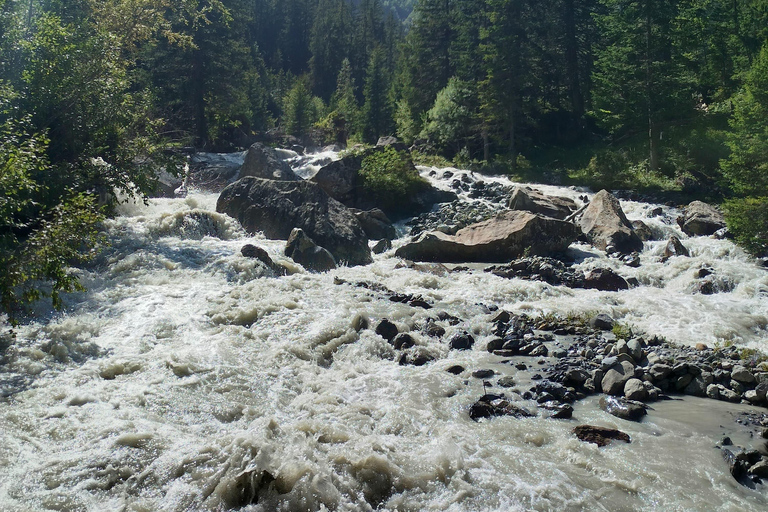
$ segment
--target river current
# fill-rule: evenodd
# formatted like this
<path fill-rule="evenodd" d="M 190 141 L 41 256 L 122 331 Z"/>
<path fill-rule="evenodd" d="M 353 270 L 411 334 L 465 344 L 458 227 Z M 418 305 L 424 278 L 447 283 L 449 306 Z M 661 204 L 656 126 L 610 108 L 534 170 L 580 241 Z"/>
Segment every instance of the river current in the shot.
<path fill-rule="evenodd" d="M 472 370 L 488 368 L 517 380 L 519 391 L 531 386 L 527 376 L 486 351 L 495 307 L 529 315 L 606 313 L 635 331 L 660 335 L 680 344 L 737 344 L 766 351 L 768 347 L 768 272 L 728 240 L 685 236 L 675 224 L 676 208 L 622 200 L 628 218 L 643 220 L 662 239 L 677 234 L 692 254 L 660 262 L 665 241 L 646 242 L 639 268 L 631 268 L 584 244 L 570 248 L 582 269 L 607 265 L 640 285 L 621 293 L 570 289 L 539 282 L 500 278 L 480 270 L 443 274 L 403 267 L 393 250 L 376 256 L 373 264 L 312 275 L 281 255 L 285 243 L 247 235 L 233 219 L 215 212 L 217 194 L 192 191 L 188 197 L 122 205 L 119 216 L 104 223 L 110 245 L 79 274 L 88 291 L 66 296 L 64 312 L 52 313 L 44 303 L 17 330 L 15 342 L 3 348 L 0 370 L 0 511 L 189 511 L 202 510 L 289 511 L 338 510 L 447 511 L 706 510 L 739 511 L 768 509 L 768 490 L 743 488 L 731 477 L 715 444 L 726 434 L 743 446 L 760 447 L 734 419 L 749 407 L 695 398 L 656 403 L 642 423 L 625 422 L 602 412 L 592 397 L 575 405 L 574 420 L 505 417 L 474 423 L 467 410 L 483 393 L 483 381 L 470 376 Z M 419 346 L 437 360 L 422 367 L 399 366 L 394 348 L 370 329 L 359 329 L 362 318 L 374 326 L 384 317 L 413 332 Z M 448 334 L 469 330 L 478 340 L 473 350 L 457 352 L 417 331 L 438 310 L 461 319 L 457 325 L 444 324 Z M 615 443 L 603 448 L 578 441 L 570 430 L 583 422 L 618 428 L 632 436 L 631 444 Z M 279 278 L 260 263 L 239 255 L 244 243 L 257 244 L 296 273 Z M 375 290 L 341 282 L 376 282 L 396 292 L 421 295 L 434 305 L 434 311 L 394 302 Z M 713 268 L 719 293 L 704 295 L 697 291 L 693 273 L 704 265 Z M 451 170 L 455 177 L 443 180 L 444 170 L 420 168 L 423 175 L 444 189 L 467 171 Z M 536 186 L 544 192 L 577 198 L 587 192 L 563 187 Z M 445 370 L 458 363 L 469 371 L 455 376 Z M 313 161 L 297 164 L 305 175 L 317 167 Z"/>

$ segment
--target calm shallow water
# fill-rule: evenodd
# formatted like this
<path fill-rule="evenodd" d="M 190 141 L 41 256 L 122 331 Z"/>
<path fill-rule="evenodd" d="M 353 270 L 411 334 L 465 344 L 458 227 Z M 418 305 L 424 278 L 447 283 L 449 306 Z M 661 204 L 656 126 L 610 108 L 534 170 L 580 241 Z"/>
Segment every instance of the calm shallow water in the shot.
<path fill-rule="evenodd" d="M 636 277 L 642 286 L 618 293 L 566 289 L 536 282 L 503 279 L 478 271 L 439 276 L 397 266 L 393 251 L 375 258 L 374 264 L 319 274 L 298 273 L 281 279 L 238 253 L 243 243 L 257 243 L 279 261 L 284 243 L 246 235 L 232 219 L 215 213 L 216 194 L 196 193 L 185 199 L 159 199 L 145 205 L 124 206 L 121 216 L 106 222 L 111 245 L 81 276 L 89 292 L 68 296 L 66 312 L 51 315 L 44 306 L 18 330 L 17 345 L 7 351 L 0 381 L 0 511 L 34 511 L 339 510 L 462 511 L 489 510 L 766 510 L 768 498 L 765 488 L 749 490 L 735 483 L 714 444 L 725 434 L 744 446 L 758 446 L 733 419 L 745 407 L 698 399 L 659 403 L 641 424 L 625 422 L 601 412 L 593 398 L 577 405 L 574 420 L 500 418 L 476 424 L 466 410 L 483 393 L 481 380 L 446 373 L 448 367 L 459 363 L 469 370 L 490 368 L 519 380 L 524 391 L 526 376 L 485 351 L 485 342 L 492 337 L 488 304 L 527 314 L 604 312 L 635 328 L 684 344 L 732 342 L 763 349 L 768 346 L 768 275 L 731 242 L 682 236 L 674 221 L 678 211 L 665 207 L 663 216 L 650 218 L 651 205 L 623 201 L 628 218 L 645 220 L 655 232 L 679 235 L 693 256 L 660 263 L 664 242 L 647 242 L 640 269 L 632 269 L 582 244 L 571 249 L 583 268 L 607 264 L 626 277 Z M 473 351 L 453 352 L 437 340 L 415 334 L 418 344 L 438 360 L 423 367 L 399 367 L 394 349 L 370 330 L 354 330 L 355 317 L 367 317 L 373 325 L 386 316 L 404 329 L 417 329 L 434 311 L 445 311 L 463 320 L 446 334 L 468 329 L 478 341 Z M 582 422 L 613 426 L 630 434 L 633 442 L 602 448 L 579 442 L 569 431 Z M 334 276 L 350 282 L 372 280 L 400 293 L 420 294 L 436 306 L 432 312 L 389 301 L 383 294 L 346 284 L 334 284 Z M 693 271 L 706 263 L 732 291 L 706 296 L 694 292 Z M 583 191 L 542 186 L 545 192 L 578 197 Z"/>

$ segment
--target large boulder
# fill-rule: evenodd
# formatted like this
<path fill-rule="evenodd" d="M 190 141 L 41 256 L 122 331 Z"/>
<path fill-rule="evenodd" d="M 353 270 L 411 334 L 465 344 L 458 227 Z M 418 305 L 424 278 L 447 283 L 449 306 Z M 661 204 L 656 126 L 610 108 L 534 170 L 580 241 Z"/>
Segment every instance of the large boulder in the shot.
<path fill-rule="evenodd" d="M 690 236 L 708 236 L 727 226 L 722 213 L 709 204 L 699 201 L 692 201 L 685 209 L 683 215 L 678 217 L 677 221 L 683 231 Z"/>
<path fill-rule="evenodd" d="M 627 361 L 620 361 L 609 368 L 605 373 L 601 382 L 601 388 L 604 393 L 617 396 L 624 394 L 624 389 L 625 385 L 630 379 L 634 378 L 634 366 Z"/>
<path fill-rule="evenodd" d="M 629 289 L 629 283 L 622 277 L 609 268 L 598 267 L 587 272 L 584 276 L 583 287 L 589 289 L 596 289 L 602 291 L 616 291 Z"/>
<path fill-rule="evenodd" d="M 577 209 L 576 203 L 572 200 L 568 198 L 555 196 L 548 196 L 535 189 L 523 186 L 517 186 L 513 191 L 508 202 L 508 207 L 513 210 L 523 210 L 542 215 L 559 219 L 564 219 Z"/>
<path fill-rule="evenodd" d="M 278 152 L 274 149 L 259 142 L 252 145 L 248 150 L 245 157 L 239 177 L 241 178 L 250 176 L 254 177 L 285 181 L 297 181 L 302 179 L 295 174 L 286 161 L 282 159 Z"/>
<path fill-rule="evenodd" d="M 208 191 L 219 192 L 226 186 L 238 177 L 242 167 L 245 152 L 239 153 L 198 153 L 191 155 L 190 160 L 189 185 L 199 189 Z"/>
<path fill-rule="evenodd" d="M 416 241 L 407 244 L 396 251 L 396 256 L 416 261 L 467 262 L 492 262 L 507 261 L 518 257 L 527 251 L 531 254 L 546 255 L 564 251 L 579 235 L 579 230 L 574 224 L 521 211 L 506 211 L 489 220 L 472 225 L 460 230 L 453 236 L 438 232 L 423 233 Z"/>
<path fill-rule="evenodd" d="M 629 253 L 643 250 L 643 242 L 634 231 L 631 224 L 621 208 L 618 199 L 605 190 L 601 190 L 593 198 L 580 219 L 579 224 L 583 232 L 594 246 L 601 250 L 605 250 L 611 247 L 622 253 Z"/>
<path fill-rule="evenodd" d="M 380 201 L 362 186 L 362 182 L 359 178 L 359 173 L 365 158 L 378 152 L 384 151 L 388 146 L 378 146 L 349 154 L 338 160 L 325 165 L 309 180 L 317 184 L 331 197 L 349 207 L 364 210 L 368 210 L 376 208 L 383 210 L 387 216 L 395 220 L 419 214 L 430 210 L 434 204 L 454 201 L 458 198 L 455 193 L 437 189 L 426 182 L 405 200 L 391 204 Z M 410 169 L 414 173 L 418 172 L 408 157 Z"/>
<path fill-rule="evenodd" d="M 223 189 L 217 203 L 217 211 L 235 217 L 250 234 L 262 231 L 267 238 L 287 240 L 294 228 L 301 228 L 317 244 L 328 250 L 338 262 L 345 262 L 351 266 L 371 263 L 372 259 L 366 236 L 359 222 L 347 208 L 327 195 L 315 184 L 305 181 L 281 181 L 250 177 L 245 177 Z"/>

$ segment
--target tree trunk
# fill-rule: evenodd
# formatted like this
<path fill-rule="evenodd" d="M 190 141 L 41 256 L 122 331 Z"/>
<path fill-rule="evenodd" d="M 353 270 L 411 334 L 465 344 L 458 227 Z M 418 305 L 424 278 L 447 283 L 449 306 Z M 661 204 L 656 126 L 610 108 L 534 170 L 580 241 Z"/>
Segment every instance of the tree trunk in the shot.
<path fill-rule="evenodd" d="M 645 57 L 646 63 L 646 79 L 645 90 L 648 114 L 649 136 L 649 148 L 650 170 L 655 172 L 659 169 L 658 154 L 658 138 L 654 121 L 653 82 L 653 78 L 652 61 L 653 57 L 652 38 L 652 14 L 653 4 L 652 0 L 646 0 L 646 7 L 645 33 L 646 41 L 646 53 Z"/>

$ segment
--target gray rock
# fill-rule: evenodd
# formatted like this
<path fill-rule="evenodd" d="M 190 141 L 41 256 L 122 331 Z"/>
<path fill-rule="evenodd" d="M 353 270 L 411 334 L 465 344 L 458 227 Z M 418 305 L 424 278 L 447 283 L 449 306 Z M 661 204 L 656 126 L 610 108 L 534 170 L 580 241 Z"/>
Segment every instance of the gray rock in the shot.
<path fill-rule="evenodd" d="M 625 361 L 613 366 L 605 372 L 601 382 L 601 387 L 604 393 L 611 395 L 623 395 L 626 382 L 630 379 L 634 377 L 634 369 L 633 365 Z"/>
<path fill-rule="evenodd" d="M 600 447 L 605 446 L 610 443 L 611 440 L 619 440 L 630 444 L 630 436 L 627 434 L 618 430 L 602 427 L 587 425 L 579 425 L 572 430 L 579 440 L 596 444 Z"/>
<path fill-rule="evenodd" d="M 390 341 L 396 350 L 402 350 L 410 348 L 415 346 L 415 342 L 410 334 L 406 333 L 399 333 Z"/>
<path fill-rule="evenodd" d="M 757 392 L 754 390 L 748 390 L 744 392 L 743 397 L 746 400 L 750 403 L 754 405 L 756 405 L 763 401 L 759 399 L 758 396 Z"/>
<path fill-rule="evenodd" d="M 718 385 L 719 390 L 720 400 L 729 401 L 727 402 L 736 403 L 740 402 L 741 398 L 740 394 L 733 391 L 721 385 Z"/>
<path fill-rule="evenodd" d="M 571 223 L 539 216 L 528 212 L 514 211 L 506 211 L 489 220 L 472 225 L 458 231 L 455 236 L 447 235 L 436 231 L 423 233 L 416 241 L 407 244 L 396 251 L 396 256 L 415 261 L 467 262 L 495 262 L 514 259 L 526 252 L 539 255 L 563 252 L 578 236 L 578 229 Z"/>
<path fill-rule="evenodd" d="M 690 255 L 688 250 L 676 236 L 671 236 L 668 241 L 665 247 L 664 251 L 662 255 L 662 263 L 674 256 L 680 256 L 689 257 Z"/>
<path fill-rule="evenodd" d="M 391 249 L 392 247 L 392 243 L 389 239 L 383 238 L 377 242 L 371 249 L 374 254 L 381 254 Z"/>
<path fill-rule="evenodd" d="M 612 270 L 607 268 L 595 268 L 585 274 L 584 283 L 584 288 L 589 289 L 595 289 L 603 291 L 616 291 L 629 289 L 629 285 L 627 281 Z"/>
<path fill-rule="evenodd" d="M 646 406 L 638 402 L 628 400 L 622 397 L 601 396 L 599 402 L 600 408 L 606 412 L 616 417 L 631 421 L 639 421 L 643 416 L 647 414 Z"/>
<path fill-rule="evenodd" d="M 755 390 L 757 395 L 757 399 L 760 401 L 765 401 L 768 397 L 768 383 L 762 382 L 756 386 Z"/>
<path fill-rule="evenodd" d="M 564 383 L 567 385 L 582 386 L 590 376 L 588 371 L 582 368 L 570 368 L 565 374 L 564 379 Z"/>
<path fill-rule="evenodd" d="M 407 147 L 406 144 L 400 141 L 394 136 L 385 136 L 379 138 L 376 145 L 378 147 L 392 147 L 399 151 L 407 151 Z"/>
<path fill-rule="evenodd" d="M 291 233 L 286 244 L 285 255 L 289 257 L 309 270 L 317 272 L 324 272 L 336 268 L 336 263 L 332 254 L 324 248 L 319 246 L 299 228 L 295 228 Z"/>
<path fill-rule="evenodd" d="M 515 386 L 515 382 L 513 377 L 509 376 L 503 376 L 498 379 L 497 384 L 498 386 L 506 388 L 510 388 Z"/>
<path fill-rule="evenodd" d="M 715 384 L 711 384 L 707 386 L 706 391 L 706 396 L 711 399 L 719 400 L 720 398 L 720 389 L 722 386 Z"/>
<path fill-rule="evenodd" d="M 475 342 L 474 338 L 468 333 L 466 331 L 454 334 L 450 339 L 448 343 L 451 349 L 460 350 L 470 350 Z"/>
<path fill-rule="evenodd" d="M 651 366 L 649 373 L 655 382 L 657 382 L 668 378 L 672 373 L 673 369 L 671 366 L 664 364 L 658 363 Z"/>
<path fill-rule="evenodd" d="M 635 361 L 640 361 L 643 357 L 643 343 L 637 338 L 632 338 L 627 342 L 627 346 L 629 353 Z"/>
<path fill-rule="evenodd" d="M 241 253 L 244 257 L 256 259 L 262 262 L 269 268 L 279 275 L 283 275 L 287 273 L 285 268 L 274 262 L 268 254 L 263 248 L 250 244 L 246 244 L 241 249 Z"/>
<path fill-rule="evenodd" d="M 655 239 L 653 233 L 649 227 L 641 220 L 635 220 L 631 221 L 631 225 L 634 231 L 643 242 L 653 240 Z"/>
<path fill-rule="evenodd" d="M 707 236 L 713 234 L 726 226 L 723 215 L 716 209 L 710 205 L 700 201 L 692 201 L 685 209 L 685 213 L 676 220 L 685 234 L 693 236 Z"/>
<path fill-rule="evenodd" d="M 636 378 L 632 378 L 627 381 L 624 387 L 624 395 L 628 400 L 641 401 L 645 400 L 648 396 L 648 392 L 643 382 Z"/>
<path fill-rule="evenodd" d="M 614 321 L 609 315 L 605 314 L 598 314 L 590 320 L 590 325 L 592 328 L 599 329 L 604 331 L 613 329 Z"/>
<path fill-rule="evenodd" d="M 768 459 L 764 459 L 749 467 L 748 472 L 750 474 L 756 476 L 760 478 L 768 478 Z"/>
<path fill-rule="evenodd" d="M 739 365 L 735 365 L 731 373 L 731 378 L 743 384 L 753 384 L 757 381 L 753 373 L 751 373 L 746 367 Z"/>
<path fill-rule="evenodd" d="M 347 208 L 331 198 L 315 185 L 305 181 L 280 181 L 246 177 L 224 188 L 217 202 L 217 211 L 232 216 L 240 222 L 247 232 L 252 234 L 261 231 L 270 239 L 287 239 L 294 228 L 300 228 L 318 245 L 328 250 L 337 262 L 345 262 L 350 265 L 370 264 L 372 260 L 366 237 L 359 222 Z"/>
<path fill-rule="evenodd" d="M 354 209 L 350 209 L 357 219 L 366 235 L 371 240 L 380 240 L 382 239 L 393 240 L 397 237 L 395 228 L 390 220 L 382 210 L 376 208 L 371 210 L 365 211 Z"/>
<path fill-rule="evenodd" d="M 703 397 L 706 396 L 708 385 L 705 381 L 701 376 L 696 376 L 698 377 L 693 378 L 689 384 L 684 388 L 683 392 L 688 395 Z"/>
<path fill-rule="evenodd" d="M 292 171 L 289 164 L 280 157 L 276 150 L 259 142 L 252 145 L 248 150 L 239 177 L 253 177 L 285 181 L 297 181 L 302 179 Z"/>
<path fill-rule="evenodd" d="M 508 208 L 512 210 L 522 210 L 546 216 L 563 220 L 577 209 L 576 203 L 572 200 L 568 198 L 553 196 L 548 196 L 536 190 L 526 186 L 518 186 L 514 188 L 508 202 Z"/>
<path fill-rule="evenodd" d="M 593 198 L 589 205 L 585 210 L 579 222 L 581 229 L 593 245 L 599 249 L 604 250 L 610 246 L 622 253 L 629 253 L 643 250 L 643 242 L 633 230 L 617 199 L 605 190 L 601 190 Z"/>

